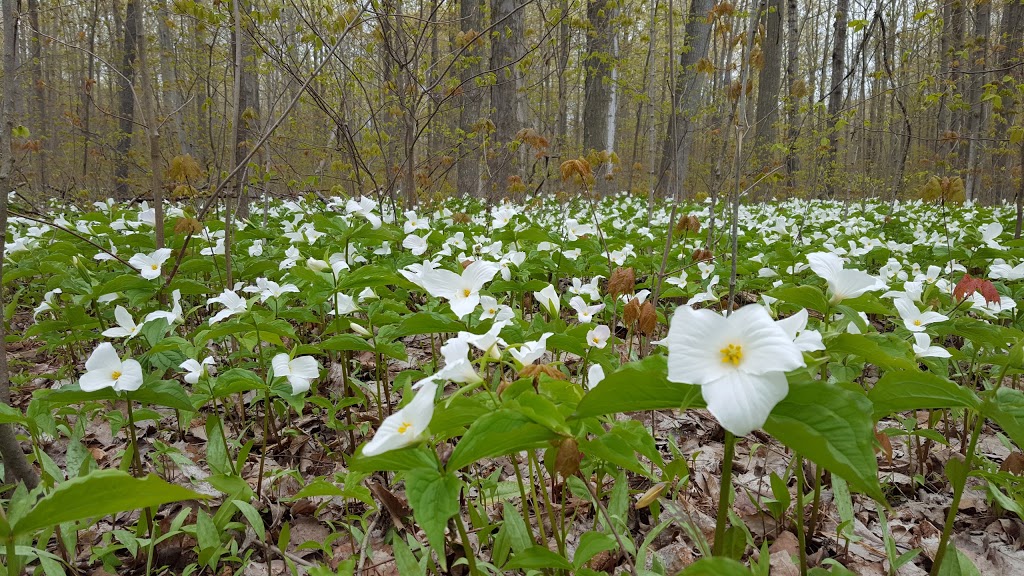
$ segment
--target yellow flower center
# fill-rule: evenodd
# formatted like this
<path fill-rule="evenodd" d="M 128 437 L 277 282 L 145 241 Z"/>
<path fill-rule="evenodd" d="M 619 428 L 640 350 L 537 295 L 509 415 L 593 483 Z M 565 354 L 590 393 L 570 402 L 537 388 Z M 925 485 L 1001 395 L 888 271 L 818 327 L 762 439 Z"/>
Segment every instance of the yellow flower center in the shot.
<path fill-rule="evenodd" d="M 919 319 L 915 319 L 912 323 L 916 326 L 920 326 L 922 325 L 922 321 Z"/>
<path fill-rule="evenodd" d="M 592 338 L 592 342 L 595 344 L 599 344 L 600 342 L 600 341 L 599 337 L 596 337 L 596 336 Z"/>
<path fill-rule="evenodd" d="M 470 297 L 471 293 L 471 290 L 467 288 L 464 288 L 462 292 L 463 293 L 463 297 L 467 298 Z"/>
<path fill-rule="evenodd" d="M 152 264 L 151 267 L 152 271 L 153 269 L 154 271 L 159 269 L 159 266 L 156 264 Z"/>
<path fill-rule="evenodd" d="M 735 366 L 738 366 L 742 359 L 742 347 L 734 344 L 730 344 L 719 351 L 722 355 L 722 363 L 730 363 Z"/>
<path fill-rule="evenodd" d="M 120 378 L 122 374 L 120 371 L 113 371 L 111 375 L 113 380 L 116 380 Z"/>
<path fill-rule="evenodd" d="M 412 423 L 407 422 L 403 422 L 401 426 L 398 429 L 398 433 L 403 435 L 412 427 Z"/>

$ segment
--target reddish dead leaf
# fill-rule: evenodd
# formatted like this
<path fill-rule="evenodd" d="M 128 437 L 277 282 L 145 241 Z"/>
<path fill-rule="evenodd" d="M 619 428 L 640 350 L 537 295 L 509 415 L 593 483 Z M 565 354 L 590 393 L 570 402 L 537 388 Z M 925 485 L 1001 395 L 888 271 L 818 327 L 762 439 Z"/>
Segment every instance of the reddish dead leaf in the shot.
<path fill-rule="evenodd" d="M 987 303 L 996 303 L 1000 302 L 1000 296 L 994 285 L 989 281 L 985 279 L 972 277 L 970 274 L 965 274 L 962 279 L 958 282 L 954 289 L 954 297 L 958 300 L 963 300 L 975 292 L 980 292 L 985 299 Z"/>
<path fill-rule="evenodd" d="M 1009 456 L 1004 460 L 1000 467 L 1000 472 L 1009 472 L 1018 476 L 1024 473 L 1024 455 L 1020 452 L 1011 452 Z"/>

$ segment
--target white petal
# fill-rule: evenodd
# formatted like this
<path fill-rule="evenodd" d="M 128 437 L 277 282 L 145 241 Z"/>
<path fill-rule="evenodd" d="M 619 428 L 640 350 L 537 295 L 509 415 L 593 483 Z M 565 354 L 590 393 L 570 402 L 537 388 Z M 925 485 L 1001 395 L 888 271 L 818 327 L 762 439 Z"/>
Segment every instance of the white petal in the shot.
<path fill-rule="evenodd" d="M 141 365 L 133 359 L 126 359 L 122 365 L 121 375 L 117 380 L 114 386 L 116 391 L 134 391 L 140 388 L 143 382 L 143 377 Z"/>
<path fill-rule="evenodd" d="M 291 373 L 289 363 L 289 355 L 284 353 L 278 353 L 272 360 L 272 367 L 275 377 L 285 377 Z"/>
<path fill-rule="evenodd" d="M 108 387 L 114 386 L 114 381 L 112 377 L 112 371 L 106 371 L 98 370 L 88 372 L 82 375 L 79 381 L 79 385 L 81 390 L 88 392 L 96 391 Z"/>
<path fill-rule="evenodd" d="M 734 371 L 717 381 L 702 387 L 702 395 L 710 411 L 725 429 L 737 436 L 743 436 L 764 425 L 771 411 L 788 393 L 788 384 L 785 374 L 780 372 L 771 372 L 755 376 L 738 371 Z"/>
<path fill-rule="evenodd" d="M 311 356 L 300 356 L 290 361 L 289 366 L 291 375 L 309 379 L 315 379 L 319 377 L 319 366 L 315 358 Z"/>
<path fill-rule="evenodd" d="M 111 344 L 107 342 L 103 342 L 97 346 L 85 363 L 85 367 L 88 372 L 97 371 L 105 371 L 109 373 L 120 370 L 121 366 L 121 361 L 117 353 Z"/>

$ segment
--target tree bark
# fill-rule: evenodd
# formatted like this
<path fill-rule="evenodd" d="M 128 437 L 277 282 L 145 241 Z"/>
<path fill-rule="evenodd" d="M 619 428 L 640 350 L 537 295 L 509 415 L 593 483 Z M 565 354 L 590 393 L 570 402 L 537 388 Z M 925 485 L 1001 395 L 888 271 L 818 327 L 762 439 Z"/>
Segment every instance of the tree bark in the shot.
<path fill-rule="evenodd" d="M 172 41 L 171 26 L 171 13 L 168 8 L 167 0 L 160 0 L 157 21 L 158 40 L 160 49 L 160 69 L 163 80 L 162 91 L 167 114 L 171 115 L 179 155 L 193 154 L 192 146 L 185 133 L 183 118 L 183 100 L 177 77 L 177 65 L 175 61 L 175 49 Z"/>
<path fill-rule="evenodd" d="M 141 27 L 142 12 L 139 5 L 139 0 L 127 0 L 123 34 L 121 75 L 118 79 L 119 89 L 119 136 L 116 146 L 114 174 L 115 182 L 115 197 L 121 200 L 130 199 L 129 176 L 130 154 L 134 129 L 134 103 L 133 84 L 135 76 L 135 63 Z"/>
<path fill-rule="evenodd" d="M 799 48 L 798 13 L 797 0 L 787 0 L 786 14 L 787 22 L 787 52 L 786 67 L 787 101 L 786 105 L 788 130 L 787 139 L 786 173 L 788 186 L 793 189 L 796 184 L 796 172 L 800 169 L 796 152 L 796 144 L 800 130 L 797 117 L 799 90 L 797 74 L 799 66 Z"/>
<path fill-rule="evenodd" d="M 476 85 L 476 77 L 480 74 L 482 66 L 484 39 L 476 36 L 482 34 L 483 14 L 484 7 L 480 0 L 460 0 L 460 13 L 462 42 L 467 43 L 459 71 L 461 91 L 460 104 L 457 179 L 457 192 L 462 195 L 480 196 L 481 192 L 480 181 L 480 154 L 478 148 L 483 135 L 479 133 L 483 98 L 483 90 Z"/>
<path fill-rule="evenodd" d="M 778 121 L 779 95 L 781 79 L 782 33 L 782 0 L 762 0 L 762 10 L 765 20 L 765 33 L 761 47 L 763 59 L 763 65 L 759 71 L 758 90 L 756 105 L 755 148 L 764 148 L 773 144 L 776 137 L 776 125 Z"/>
<path fill-rule="evenodd" d="M 839 172 L 836 165 L 839 134 L 835 127 L 843 100 L 843 94 L 842 85 L 845 78 L 847 26 L 849 6 L 849 0 L 838 0 L 834 21 L 833 36 L 834 41 L 831 59 L 832 75 L 827 110 L 829 122 L 833 128 L 829 133 L 829 142 L 826 161 L 827 178 L 825 184 L 826 196 L 831 197 L 835 196 L 834 176 Z"/>
<path fill-rule="evenodd" d="M 974 32 L 970 47 L 972 72 L 970 80 L 969 98 L 970 108 L 967 129 L 969 136 L 965 184 L 965 194 L 968 199 L 976 199 L 980 188 L 978 180 L 979 154 L 983 147 L 981 140 L 986 122 L 989 104 L 983 98 L 984 86 L 988 83 L 987 60 L 989 36 L 991 29 L 991 3 L 987 0 L 974 3 Z"/>
<path fill-rule="evenodd" d="M 495 84 L 491 88 L 492 122 L 494 126 L 488 162 L 489 178 L 488 186 L 489 196 L 492 200 L 507 192 L 514 177 L 518 175 L 518 165 L 514 142 L 516 134 L 521 125 L 518 90 L 521 73 L 516 68 L 522 56 L 523 19 L 522 0 L 492 0 L 491 10 L 494 26 L 492 36 L 490 66 L 496 76 Z"/>
<path fill-rule="evenodd" d="M 40 34 L 39 5 L 38 0 L 28 0 L 29 20 L 31 28 L 30 51 L 30 60 L 31 78 L 33 86 L 33 97 L 31 105 L 33 120 L 33 138 L 39 140 L 41 145 L 36 153 L 38 168 L 37 168 L 39 183 L 44 195 L 48 187 L 48 162 L 47 158 L 52 136 L 50 132 L 47 111 L 47 93 L 46 84 L 43 78 L 42 61 L 42 39 Z"/>
<path fill-rule="evenodd" d="M 253 41 L 254 25 L 250 15 L 252 8 L 250 0 L 238 0 L 238 11 L 234 37 L 236 44 L 236 56 L 235 67 L 237 96 L 235 121 L 237 125 L 235 133 L 233 158 L 244 158 L 261 135 L 260 126 L 259 78 L 257 73 L 258 58 Z M 249 214 L 248 169 L 242 169 L 235 181 L 237 205 L 237 214 L 239 218 L 247 218 Z"/>
<path fill-rule="evenodd" d="M 0 191 L 0 245 L 0 310 L 6 309 L 7 297 L 3 282 L 3 265 L 7 228 L 8 191 L 13 189 L 11 176 L 13 168 L 13 157 L 11 148 L 14 123 L 14 104 L 16 96 L 17 46 L 17 32 L 18 18 L 16 0 L 2 0 L 3 36 L 3 57 L 2 98 L 0 102 Z M 39 480 L 38 476 L 27 460 L 19 445 L 12 424 L 0 424 L 0 456 L 8 473 L 14 481 L 22 481 L 29 488 L 35 488 Z M 10 381 L 5 339 L 6 333 L 4 322 L 0 318 L 0 403 L 10 405 Z"/>
<path fill-rule="evenodd" d="M 611 152 L 607 145 L 607 135 L 609 128 L 609 113 L 612 102 L 612 36 L 611 21 L 614 7 L 605 0 L 588 0 L 587 15 L 589 26 L 586 31 L 587 38 L 586 42 L 587 52 L 584 60 L 585 70 L 584 93 L 583 144 L 585 153 L 590 154 L 594 152 Z M 600 166 L 593 166 L 595 175 L 600 175 Z M 597 186 L 603 188 L 600 177 Z"/>
<path fill-rule="evenodd" d="M 668 197 L 678 198 L 682 195 L 680 189 L 687 177 L 694 130 L 692 126 L 701 104 L 701 88 L 705 80 L 705 74 L 696 70 L 696 64 L 707 56 L 711 30 L 709 12 L 714 4 L 713 0 L 692 0 L 685 27 L 684 38 L 685 47 L 680 56 L 680 67 L 673 98 L 674 118 L 670 120 L 663 144 L 658 176 L 659 182 L 658 189 L 664 191 Z M 674 170 L 674 177 L 668 178 L 669 173 Z"/>
<path fill-rule="evenodd" d="M 1019 66 L 1013 66 L 1021 61 L 1024 46 L 1024 5 L 1018 0 L 1008 0 L 1004 2 L 999 41 L 1002 47 L 998 54 L 997 68 L 1010 69 L 1003 73 L 1010 76 L 1013 83 L 1018 85 L 1024 82 L 1024 73 Z M 1008 138 L 1008 128 L 1013 125 L 1020 103 L 1014 95 L 1016 91 L 1013 85 L 1003 89 L 1000 101 L 1001 107 L 1001 117 L 994 123 L 996 142 L 1005 142 Z M 991 199 L 997 201 L 1010 197 L 1009 189 L 1011 182 L 1009 171 L 1012 148 L 1008 145 L 1002 145 L 995 158 L 995 172 L 996 182 Z"/>

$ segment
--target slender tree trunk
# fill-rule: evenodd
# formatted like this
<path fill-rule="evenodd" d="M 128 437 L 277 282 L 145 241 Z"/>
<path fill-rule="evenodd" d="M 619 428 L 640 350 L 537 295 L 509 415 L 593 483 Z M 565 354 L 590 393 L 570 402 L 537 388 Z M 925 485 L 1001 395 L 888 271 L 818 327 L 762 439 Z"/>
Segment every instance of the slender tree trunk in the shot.
<path fill-rule="evenodd" d="M 143 112 L 147 137 L 149 146 L 150 173 L 150 185 L 154 208 L 154 217 L 155 245 L 157 249 L 163 248 L 165 244 L 163 200 L 163 175 L 164 169 L 160 146 L 159 120 L 157 110 L 156 98 L 150 61 L 147 57 L 146 43 L 142 40 L 137 47 L 138 61 L 138 75 L 141 81 L 142 93 L 142 100 L 140 107 Z"/>
<path fill-rule="evenodd" d="M 587 30 L 587 54 L 585 58 L 585 83 L 584 126 L 583 146 L 587 153 L 609 152 L 607 136 L 609 129 L 615 130 L 611 120 L 613 68 L 612 61 L 612 42 L 613 32 L 610 25 L 614 14 L 614 6 L 603 0 L 589 0 L 587 7 L 589 26 Z M 597 187 L 600 192 L 606 192 L 603 180 L 599 178 Z M 594 173 L 600 176 L 600 167 L 594 166 Z"/>
<path fill-rule="evenodd" d="M 8 192 L 14 188 L 12 184 L 13 158 L 11 147 L 14 124 L 14 103 L 17 96 L 16 70 L 17 36 L 18 18 L 16 0 L 2 0 L 3 36 L 3 57 L 2 100 L 0 104 L 0 190 L 6 191 L 0 195 L 0 256 L 4 254 L 7 229 Z M 0 424 L 0 456 L 10 480 L 23 482 L 30 489 L 35 487 L 39 480 L 35 471 L 28 463 L 17 440 L 13 426 L 9 424 Z M 6 333 L 4 322 L 0 318 L 0 403 L 10 406 L 10 378 L 5 339 Z M 3 281 L 3 257 L 0 258 L 0 309 L 6 309 L 7 299 Z"/>
<path fill-rule="evenodd" d="M 687 177 L 694 131 L 693 124 L 701 103 L 701 88 L 705 80 L 705 74 L 697 70 L 697 64 L 701 59 L 706 58 L 710 41 L 711 25 L 708 15 L 714 3 L 713 0 L 692 0 L 685 27 L 685 47 L 682 51 L 673 101 L 675 103 L 673 116 L 663 144 L 658 177 L 660 182 L 659 189 L 667 191 L 667 196 L 677 198 L 682 194 L 680 189 Z M 673 169 L 675 175 L 671 178 L 666 177 Z M 676 127 L 673 135 L 672 125 Z"/>
<path fill-rule="evenodd" d="M 759 72 L 758 89 L 756 104 L 756 124 L 754 132 L 755 148 L 764 148 L 773 144 L 776 137 L 776 124 L 778 120 L 779 95 L 781 79 L 782 47 L 782 0 L 762 0 L 762 9 L 765 20 L 765 34 L 761 47 L 763 59 L 763 64 Z"/>
<path fill-rule="evenodd" d="M 1019 66 L 1013 66 L 1021 62 L 1024 45 L 1024 5 L 1018 0 L 1007 0 L 1003 6 L 1003 14 L 1000 30 L 999 42 L 1004 48 L 998 52 L 998 69 L 1009 69 L 1003 73 L 1010 77 L 1013 83 L 1018 85 L 1024 81 L 1024 73 Z M 995 138 L 997 142 L 1005 142 L 1008 137 L 1008 128 L 1013 125 L 1021 103 L 1014 95 L 1016 91 L 1012 86 L 1002 91 L 1001 104 L 1001 117 L 995 121 Z M 1010 197 L 1009 187 L 1011 186 L 1010 169 L 1012 150 L 1009 145 L 1001 145 L 995 159 L 995 172 L 996 182 L 992 197 L 993 202 Z"/>
<path fill-rule="evenodd" d="M 52 136 L 49 129 L 47 109 L 47 86 L 43 78 L 42 57 L 42 39 L 40 34 L 39 5 L 38 0 L 28 0 L 29 20 L 31 29 L 30 48 L 30 60 L 31 78 L 33 86 L 33 96 L 31 106 L 33 118 L 32 126 L 34 131 L 33 138 L 41 141 L 41 145 L 36 153 L 39 184 L 42 191 L 45 195 L 48 187 L 48 150 Z"/>
<path fill-rule="evenodd" d="M 980 188 L 978 180 L 979 155 L 983 147 L 981 140 L 986 122 L 989 103 L 983 100 L 984 86 L 988 83 L 987 62 L 988 45 L 991 26 L 991 3 L 987 0 L 974 3 L 974 33 L 970 47 L 972 69 L 969 94 L 970 112 L 968 118 L 968 129 L 969 137 L 965 185 L 965 194 L 968 199 L 976 199 Z"/>
<path fill-rule="evenodd" d="M 235 73 L 237 77 L 235 87 L 238 91 L 236 96 L 235 133 L 233 158 L 244 158 L 261 135 L 260 126 L 259 79 L 257 72 L 258 58 L 253 41 L 253 23 L 250 15 L 252 8 L 250 0 L 238 0 L 234 33 L 234 39 L 236 43 L 235 62 Z M 250 205 L 247 182 L 248 169 L 242 169 L 235 182 L 238 218 L 248 218 Z"/>
<path fill-rule="evenodd" d="M 518 173 L 514 140 L 520 126 L 518 85 L 520 74 L 515 67 L 522 56 L 523 17 L 522 0 L 492 0 L 491 12 L 496 31 L 492 36 L 490 67 L 496 75 L 496 82 L 491 88 L 492 121 L 494 129 L 488 166 L 490 179 L 488 186 L 490 199 L 495 199 L 508 190 L 512 180 Z"/>
<path fill-rule="evenodd" d="M 157 21 L 158 40 L 160 48 L 160 65 L 162 80 L 162 90 L 167 114 L 171 114 L 178 154 L 193 154 L 192 146 L 185 133 L 183 118 L 184 112 L 181 91 L 178 83 L 177 68 L 170 24 L 171 14 L 168 8 L 167 0 L 160 0 Z"/>
<path fill-rule="evenodd" d="M 826 161 L 827 177 L 825 186 L 827 197 L 835 196 L 834 177 L 838 173 L 837 160 L 837 152 L 839 133 L 835 127 L 843 100 L 842 84 L 846 73 L 846 50 L 847 24 L 849 8 L 849 0 L 838 0 L 834 22 L 833 35 L 834 41 L 831 59 L 832 67 L 832 76 L 827 111 L 833 129 L 829 133 L 829 143 Z"/>
<path fill-rule="evenodd" d="M 94 105 L 93 98 L 94 93 L 93 88 L 97 85 L 94 78 L 95 72 L 95 41 L 97 24 L 99 17 L 99 0 L 94 0 L 88 38 L 87 74 L 82 84 L 84 106 L 82 130 L 84 135 L 84 140 L 82 158 L 82 175 L 83 179 L 88 175 L 89 155 L 89 147 L 91 139 L 91 111 Z"/>
<path fill-rule="evenodd" d="M 480 73 L 485 43 L 482 35 L 483 11 L 484 7 L 480 0 L 460 0 L 461 43 L 466 47 L 459 70 L 461 90 L 460 102 L 461 106 L 459 120 L 458 182 L 457 186 L 458 194 L 476 196 L 481 195 L 480 178 L 480 155 L 477 149 L 482 138 L 480 123 L 483 98 L 483 92 L 476 84 L 475 78 Z"/>
<path fill-rule="evenodd" d="M 799 163 L 796 151 L 796 144 L 800 131 L 797 115 L 799 94 L 800 90 L 805 89 L 803 82 L 797 78 L 799 67 L 799 40 L 797 4 L 797 0 L 787 0 L 786 14 L 787 22 L 787 48 L 786 71 L 787 100 L 786 104 L 788 132 L 787 139 L 786 172 L 787 184 L 791 189 L 796 187 L 796 173 L 799 169 Z"/>
<path fill-rule="evenodd" d="M 116 147 L 114 175 L 115 179 L 115 197 L 121 200 L 130 199 L 129 178 L 130 154 L 134 129 L 134 103 L 133 85 L 135 77 L 135 63 L 141 27 L 142 12 L 139 5 L 139 0 L 127 0 L 127 9 L 123 27 L 122 75 L 119 79 L 119 136 Z"/>

